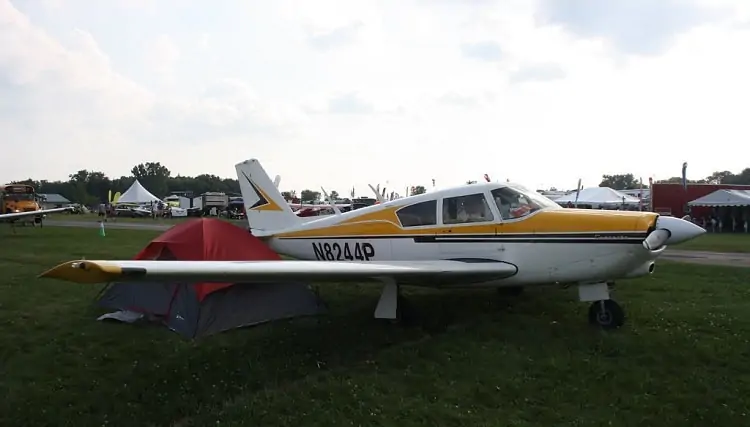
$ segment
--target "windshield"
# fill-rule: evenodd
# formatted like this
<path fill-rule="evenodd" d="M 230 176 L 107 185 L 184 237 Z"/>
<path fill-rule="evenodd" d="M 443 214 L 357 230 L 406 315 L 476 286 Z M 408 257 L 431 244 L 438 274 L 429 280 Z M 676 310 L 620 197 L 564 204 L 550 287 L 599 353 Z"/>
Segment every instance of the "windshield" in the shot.
<path fill-rule="evenodd" d="M 17 194 L 5 194 L 4 196 L 4 200 L 17 202 L 18 201 L 33 201 L 34 199 L 34 195 L 32 194 L 21 194 L 15 193 Z"/>
<path fill-rule="evenodd" d="M 563 209 L 560 205 L 538 193 L 521 187 L 503 187 L 492 191 L 491 193 L 500 212 L 503 219 L 513 219 L 523 217 L 541 209 Z"/>

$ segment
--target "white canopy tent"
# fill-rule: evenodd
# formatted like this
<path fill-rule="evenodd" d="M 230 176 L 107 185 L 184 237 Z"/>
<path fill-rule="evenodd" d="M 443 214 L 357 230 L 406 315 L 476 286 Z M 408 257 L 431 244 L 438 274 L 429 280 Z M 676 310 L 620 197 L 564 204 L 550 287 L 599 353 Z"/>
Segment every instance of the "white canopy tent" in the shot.
<path fill-rule="evenodd" d="M 750 190 L 742 190 L 720 189 L 687 203 L 690 206 L 716 207 L 737 206 L 750 206 Z"/>
<path fill-rule="evenodd" d="M 594 206 L 607 205 L 638 204 L 640 200 L 636 198 L 608 187 L 589 187 L 581 190 L 578 196 L 577 203 L 580 205 L 590 205 Z M 559 204 L 576 203 L 576 192 L 572 192 L 553 200 Z"/>
<path fill-rule="evenodd" d="M 143 187 L 137 179 L 136 179 L 127 191 L 122 194 L 117 201 L 117 203 L 132 203 L 143 204 L 153 202 L 160 202 L 161 200 L 155 196 Z"/>

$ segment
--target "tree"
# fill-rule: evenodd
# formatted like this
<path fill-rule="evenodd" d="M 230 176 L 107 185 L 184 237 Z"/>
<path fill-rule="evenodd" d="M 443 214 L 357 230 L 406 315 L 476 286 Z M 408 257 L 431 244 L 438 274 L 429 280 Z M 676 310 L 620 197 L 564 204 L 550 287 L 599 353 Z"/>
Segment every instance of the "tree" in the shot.
<path fill-rule="evenodd" d="M 320 199 L 321 193 L 316 191 L 308 190 L 310 189 L 304 189 L 300 194 L 300 198 L 303 203 L 308 202 L 306 203 L 311 203 L 316 202 Z"/>
<path fill-rule="evenodd" d="M 69 181 L 70 185 L 67 192 L 67 195 L 63 194 L 65 196 L 80 203 L 88 205 L 96 204 L 107 200 L 108 194 L 112 184 L 110 179 L 102 172 L 84 170 L 80 170 L 73 174 L 69 175 Z M 50 192 L 45 189 L 44 192 Z"/>
<path fill-rule="evenodd" d="M 602 181 L 599 185 L 599 187 L 608 187 L 617 190 L 636 189 L 640 187 L 640 181 L 635 179 L 634 175 L 631 173 L 626 174 L 604 175 Z"/>
<path fill-rule="evenodd" d="M 714 184 L 727 183 L 727 181 L 732 181 L 734 177 L 733 173 L 729 171 L 717 171 L 711 175 L 706 178 L 706 182 Z"/>
<path fill-rule="evenodd" d="M 339 193 L 336 191 L 334 190 L 329 193 L 331 199 L 333 200 L 337 200 L 339 197 Z"/>
<path fill-rule="evenodd" d="M 413 195 L 423 194 L 426 193 L 426 189 L 424 186 L 418 185 L 413 188 L 412 196 Z"/>
<path fill-rule="evenodd" d="M 715 172 L 711 175 L 705 179 L 706 182 L 720 184 L 750 185 L 750 168 L 746 168 L 736 175 L 729 171 L 719 171 Z"/>
<path fill-rule="evenodd" d="M 168 189 L 168 180 L 171 174 L 170 170 L 158 162 L 149 162 L 136 165 L 130 170 L 133 175 L 145 188 L 158 197 L 163 197 L 167 195 Z"/>
<path fill-rule="evenodd" d="M 669 177 L 671 178 L 655 181 L 658 183 L 670 183 L 681 184 L 682 182 L 682 178 L 680 177 Z M 687 179 L 686 182 L 689 183 L 693 184 L 698 183 L 706 183 L 706 180 L 693 180 Z"/>
<path fill-rule="evenodd" d="M 291 191 L 284 191 L 282 192 L 281 193 L 282 197 L 287 201 L 291 201 L 293 199 Z"/>
<path fill-rule="evenodd" d="M 475 180 L 470 180 L 466 181 L 467 186 L 468 185 L 475 184 L 478 182 Z"/>

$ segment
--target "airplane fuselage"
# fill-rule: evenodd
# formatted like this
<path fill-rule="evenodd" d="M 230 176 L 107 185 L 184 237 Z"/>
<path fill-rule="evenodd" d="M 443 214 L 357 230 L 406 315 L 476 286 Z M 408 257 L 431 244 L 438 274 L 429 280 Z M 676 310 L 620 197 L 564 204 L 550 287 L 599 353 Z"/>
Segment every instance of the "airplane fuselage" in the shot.
<path fill-rule="evenodd" d="M 656 214 L 648 212 L 606 212 L 591 210 L 540 210 L 520 219 L 511 221 L 404 228 L 395 221 L 388 220 L 388 209 L 382 219 L 368 219 L 352 215 L 351 222 L 345 217 L 321 219 L 298 230 L 271 237 L 268 244 L 279 253 L 303 260 L 338 261 L 342 262 L 365 261 L 460 259 L 472 261 L 489 260 L 511 264 L 517 268 L 517 274 L 499 281 L 471 284 L 459 283 L 455 286 L 509 286 L 604 281 L 649 274 L 653 271 L 652 262 L 662 252 L 647 250 L 642 243 L 657 218 Z"/>

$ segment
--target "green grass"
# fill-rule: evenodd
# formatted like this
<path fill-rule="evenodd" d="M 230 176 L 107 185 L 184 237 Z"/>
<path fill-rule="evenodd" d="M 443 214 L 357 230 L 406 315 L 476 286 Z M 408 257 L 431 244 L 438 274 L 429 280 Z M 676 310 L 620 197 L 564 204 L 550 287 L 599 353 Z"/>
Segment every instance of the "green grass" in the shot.
<path fill-rule="evenodd" d="M 98 322 L 93 300 L 101 287 L 35 279 L 36 274 L 59 262 L 75 258 L 129 258 L 158 232 L 109 229 L 106 239 L 98 237 L 95 229 L 53 228 L 20 229 L 16 236 L 0 228 L 0 406 L 0 425 L 9 426 L 241 426 L 401 426 L 662 426 L 747 425 L 750 414 L 750 311 L 750 269 L 727 268 L 661 263 L 652 277 L 619 283 L 616 297 L 628 312 L 628 324 L 620 331 L 606 333 L 592 329 L 584 322 L 587 305 L 577 302 L 575 289 L 535 288 L 519 297 L 499 297 L 493 291 L 409 292 L 410 300 L 426 315 L 422 323 L 410 328 L 395 327 L 371 319 L 379 290 L 369 286 L 323 286 L 320 290 L 330 309 L 329 315 L 230 331 L 190 343 L 162 327 Z"/>
<path fill-rule="evenodd" d="M 750 233 L 707 233 L 702 236 L 690 241 L 674 246 L 674 249 L 732 253 L 750 253 Z"/>

